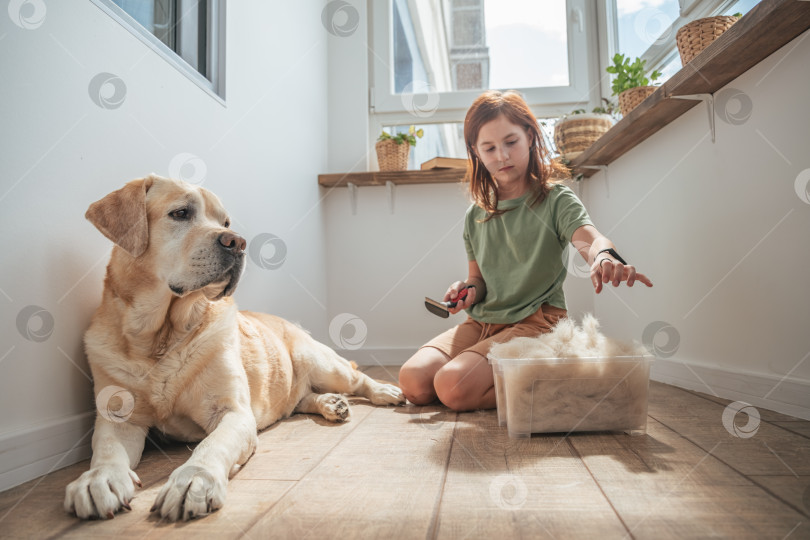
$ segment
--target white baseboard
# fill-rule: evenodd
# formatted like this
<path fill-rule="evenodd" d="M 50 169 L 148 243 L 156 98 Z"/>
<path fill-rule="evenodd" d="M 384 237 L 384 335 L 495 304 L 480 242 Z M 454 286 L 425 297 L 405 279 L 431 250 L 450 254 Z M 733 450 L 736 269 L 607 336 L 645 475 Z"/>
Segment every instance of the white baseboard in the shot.
<path fill-rule="evenodd" d="M 342 357 L 355 362 L 360 366 L 364 367 L 369 366 L 402 366 L 419 348 L 381 348 L 377 349 L 369 348 L 363 348 L 357 350 L 335 349 Z"/>
<path fill-rule="evenodd" d="M 95 418 L 95 410 L 89 412 L 60 419 L 17 431 L 0 434 L 0 492 L 53 471 L 89 458 L 91 454 L 91 434 Z"/>
<path fill-rule="evenodd" d="M 721 367 L 703 365 L 699 363 L 668 359 L 656 359 L 651 366 L 651 379 L 683 388 L 700 392 L 735 401 L 744 401 L 758 408 L 766 409 L 810 421 L 810 381 L 749 372 L 732 371 Z"/>

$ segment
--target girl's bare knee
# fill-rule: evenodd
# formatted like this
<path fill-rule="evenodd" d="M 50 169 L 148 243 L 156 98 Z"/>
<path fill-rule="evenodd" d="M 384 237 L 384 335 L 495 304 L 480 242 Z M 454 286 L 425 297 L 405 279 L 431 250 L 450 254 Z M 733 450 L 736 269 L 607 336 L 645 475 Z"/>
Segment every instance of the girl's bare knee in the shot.
<path fill-rule="evenodd" d="M 426 347 L 421 349 L 402 366 L 399 373 L 399 385 L 409 402 L 419 405 L 424 405 L 435 401 L 437 397 L 434 387 L 434 375 L 449 359 L 446 355 L 437 349 Z"/>
<path fill-rule="evenodd" d="M 470 410 L 469 404 L 470 398 L 468 390 L 463 383 L 466 374 L 456 369 L 441 369 L 435 376 L 433 383 L 438 399 L 446 406 L 453 410 L 458 411 Z"/>
<path fill-rule="evenodd" d="M 491 367 L 476 352 L 466 355 L 462 354 L 437 372 L 433 382 L 436 393 L 443 404 L 456 411 L 468 411 L 483 408 L 490 408 L 495 405 L 490 403 L 491 399 L 488 393 L 493 384 Z"/>
<path fill-rule="evenodd" d="M 424 369 L 409 366 L 406 364 L 400 369 L 399 378 L 399 385 L 408 401 L 418 405 L 428 404 L 436 399 L 436 395 L 433 386 L 433 381 L 430 374 L 426 374 Z"/>

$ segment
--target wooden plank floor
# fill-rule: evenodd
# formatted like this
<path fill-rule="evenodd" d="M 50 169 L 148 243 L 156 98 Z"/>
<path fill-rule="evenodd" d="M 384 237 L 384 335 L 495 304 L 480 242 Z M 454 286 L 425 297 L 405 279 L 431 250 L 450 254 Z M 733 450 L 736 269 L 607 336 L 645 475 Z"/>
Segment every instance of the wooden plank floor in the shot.
<path fill-rule="evenodd" d="M 148 509 L 169 473 L 191 455 L 187 445 L 159 443 L 148 448 L 137 471 L 144 484 L 132 502 L 133 510 L 120 513 L 113 520 L 82 522 L 61 510 L 65 486 L 88 468 L 88 462 L 78 463 L 0 494 L 0 538 L 9 538 L 256 538 L 600 538 L 753 538 L 810 538 L 810 423 L 761 409 L 759 425 L 751 438 L 735 437 L 724 427 L 722 417 L 729 401 L 652 382 L 647 436 L 606 433 L 534 436 L 530 439 L 512 440 L 498 424 L 495 411 L 456 413 L 438 405 L 377 408 L 360 399 L 353 399 L 351 422 L 335 425 L 310 415 L 297 415 L 260 433 L 258 451 L 229 484 L 225 509 L 189 523 L 170 524 L 149 516 Z M 374 378 L 395 382 L 398 368 L 364 368 Z"/>

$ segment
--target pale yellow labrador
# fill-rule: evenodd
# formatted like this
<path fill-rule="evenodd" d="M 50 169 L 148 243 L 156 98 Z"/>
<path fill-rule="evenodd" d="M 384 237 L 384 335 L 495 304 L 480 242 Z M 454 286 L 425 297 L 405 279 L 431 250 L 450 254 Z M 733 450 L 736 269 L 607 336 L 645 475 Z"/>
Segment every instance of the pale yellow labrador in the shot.
<path fill-rule="evenodd" d="M 148 430 L 153 426 L 172 438 L 198 443 L 189 460 L 173 472 L 159 493 L 152 509 L 168 520 L 189 519 L 217 509 L 225 503 L 227 478 L 255 452 L 258 431 L 296 412 L 320 414 L 334 422 L 348 419 L 349 405 L 343 394 L 360 395 L 377 405 L 404 404 L 404 396 L 397 386 L 375 382 L 299 327 L 275 316 L 238 311 L 231 296 L 244 269 L 246 241 L 230 229 L 228 215 L 215 194 L 184 182 L 153 176 L 131 182 L 91 205 L 85 216 L 115 244 L 106 273 L 103 298 L 84 340 L 93 377 L 98 411 L 92 443 L 91 468 L 67 487 L 64 508 L 82 518 L 112 518 L 115 512 L 128 506 L 140 482 L 134 470 L 140 460 Z"/>

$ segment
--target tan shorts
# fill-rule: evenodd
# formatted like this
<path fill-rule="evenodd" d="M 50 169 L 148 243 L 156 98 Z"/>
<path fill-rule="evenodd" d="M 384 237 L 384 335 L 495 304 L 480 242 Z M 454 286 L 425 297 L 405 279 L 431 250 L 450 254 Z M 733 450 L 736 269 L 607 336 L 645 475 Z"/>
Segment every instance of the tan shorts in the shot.
<path fill-rule="evenodd" d="M 434 338 L 423 346 L 436 348 L 452 359 L 464 352 L 474 352 L 486 357 L 493 344 L 505 342 L 517 337 L 535 337 L 551 331 L 558 320 L 567 316 L 566 310 L 544 303 L 535 313 L 515 323 L 509 324 L 498 324 L 482 323 L 474 320 L 468 316 L 466 321 L 450 329 Z"/>

